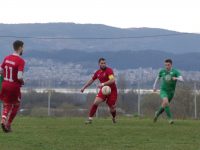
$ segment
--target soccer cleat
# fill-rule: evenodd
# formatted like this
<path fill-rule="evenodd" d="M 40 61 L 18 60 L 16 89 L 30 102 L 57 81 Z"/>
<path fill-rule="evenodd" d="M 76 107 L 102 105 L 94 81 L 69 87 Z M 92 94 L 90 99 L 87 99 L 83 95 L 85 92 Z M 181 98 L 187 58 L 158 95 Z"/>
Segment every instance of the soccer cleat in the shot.
<path fill-rule="evenodd" d="M 1 125 L 1 129 L 2 127 L 3 132 L 7 133 L 8 131 L 6 124 L 6 122 L 5 118 L 2 118 Z"/>
<path fill-rule="evenodd" d="M 158 117 L 155 116 L 153 120 L 154 124 L 155 122 L 156 124 Z"/>
<path fill-rule="evenodd" d="M 1 123 L 1 125 L 3 132 L 8 133 L 9 131 L 4 123 Z"/>
<path fill-rule="evenodd" d="M 92 124 L 92 119 L 89 119 L 85 121 L 85 124 Z"/>
<path fill-rule="evenodd" d="M 117 123 L 115 118 L 112 118 L 112 121 L 114 124 Z"/>
<path fill-rule="evenodd" d="M 174 122 L 171 118 L 169 121 L 169 124 L 174 124 Z"/>
<path fill-rule="evenodd" d="M 158 118 L 157 113 L 158 112 L 155 112 L 155 116 L 154 117 L 153 122 L 156 123 Z"/>

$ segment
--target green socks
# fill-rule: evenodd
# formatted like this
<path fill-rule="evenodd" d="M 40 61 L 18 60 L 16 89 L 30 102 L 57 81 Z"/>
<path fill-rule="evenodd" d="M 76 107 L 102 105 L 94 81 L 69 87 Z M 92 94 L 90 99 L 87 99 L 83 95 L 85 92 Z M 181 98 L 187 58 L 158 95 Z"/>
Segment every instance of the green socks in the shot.
<path fill-rule="evenodd" d="M 160 107 L 156 114 L 156 117 L 158 117 L 164 112 L 164 108 L 162 107 Z"/>
<path fill-rule="evenodd" d="M 168 119 L 172 119 L 172 114 L 171 114 L 169 106 L 166 106 L 165 109 L 165 111 L 167 115 Z"/>

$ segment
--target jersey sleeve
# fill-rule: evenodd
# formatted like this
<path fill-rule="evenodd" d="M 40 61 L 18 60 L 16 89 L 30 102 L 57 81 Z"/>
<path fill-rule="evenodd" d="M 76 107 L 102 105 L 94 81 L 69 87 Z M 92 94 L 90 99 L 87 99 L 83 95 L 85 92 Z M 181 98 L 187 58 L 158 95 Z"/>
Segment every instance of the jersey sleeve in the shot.
<path fill-rule="evenodd" d="M 3 77 L 4 76 L 0 75 L 0 93 L 2 88 Z"/>
<path fill-rule="evenodd" d="M 177 78 L 178 77 L 182 75 L 181 74 L 177 69 L 175 73 L 177 74 L 175 74 Z"/>
<path fill-rule="evenodd" d="M 158 76 L 160 79 L 162 76 L 162 70 L 160 70 Z"/>
<path fill-rule="evenodd" d="M 93 80 L 96 80 L 97 78 L 97 73 L 96 71 L 92 77 Z"/>
<path fill-rule="evenodd" d="M 114 73 L 112 69 L 108 69 L 107 74 L 109 79 L 113 79 L 114 77 Z"/>
<path fill-rule="evenodd" d="M 5 58 L 4 60 L 0 67 L 2 70 L 5 66 Z"/>
<path fill-rule="evenodd" d="M 4 69 L 5 65 L 5 58 L 3 62 L 0 66 L 0 74 L 2 74 Z M 4 75 L 0 75 L 2 76 Z"/>
<path fill-rule="evenodd" d="M 23 60 L 21 61 L 20 62 L 18 67 L 18 71 L 20 71 L 24 72 L 25 61 Z"/>

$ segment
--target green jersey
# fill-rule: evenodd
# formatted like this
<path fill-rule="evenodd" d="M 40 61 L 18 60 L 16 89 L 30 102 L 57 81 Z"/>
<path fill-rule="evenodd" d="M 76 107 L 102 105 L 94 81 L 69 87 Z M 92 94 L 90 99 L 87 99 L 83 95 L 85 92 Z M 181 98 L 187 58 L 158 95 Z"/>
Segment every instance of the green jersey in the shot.
<path fill-rule="evenodd" d="M 161 91 L 174 92 L 175 90 L 177 81 L 172 79 L 173 77 L 177 77 L 181 76 L 180 72 L 179 71 L 175 69 L 171 69 L 170 71 L 165 70 L 167 69 L 162 69 L 159 73 L 159 77 L 161 80 Z"/>
<path fill-rule="evenodd" d="M 0 75 L 0 92 L 2 87 L 3 76 L 1 75 Z"/>

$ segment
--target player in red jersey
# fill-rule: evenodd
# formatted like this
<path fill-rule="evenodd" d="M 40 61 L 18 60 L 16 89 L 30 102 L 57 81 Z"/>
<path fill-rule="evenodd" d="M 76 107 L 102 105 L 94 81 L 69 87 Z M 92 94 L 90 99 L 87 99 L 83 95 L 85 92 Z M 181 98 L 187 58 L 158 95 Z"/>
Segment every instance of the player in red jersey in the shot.
<path fill-rule="evenodd" d="M 92 123 L 92 119 L 95 114 L 99 104 L 105 101 L 106 101 L 107 105 L 109 106 L 111 115 L 112 115 L 112 119 L 113 123 L 116 123 L 115 116 L 116 118 L 116 109 L 117 93 L 117 87 L 116 87 L 114 74 L 112 69 L 106 66 L 106 61 L 104 58 L 100 58 L 99 61 L 99 65 L 100 69 L 96 71 L 92 78 L 85 84 L 81 90 L 81 92 L 85 92 L 83 91 L 88 87 L 97 79 L 100 81 L 100 85 L 97 86 L 101 89 L 100 90 L 95 99 L 93 104 L 92 105 L 89 113 L 89 117 L 87 121 L 86 120 L 86 124 L 88 124 Z M 111 89 L 111 94 L 107 96 L 103 95 L 102 90 L 101 90 L 104 85 L 105 87 L 105 85 L 109 86 Z"/>
<path fill-rule="evenodd" d="M 0 70 L 0 72 L 3 76 L 3 80 L 1 93 L 0 94 L 0 98 L 3 102 L 3 111 L 1 119 L 1 126 L 3 131 L 7 133 L 7 132 L 11 132 L 11 125 L 13 120 L 17 114 L 18 111 L 20 106 L 21 94 L 20 89 L 23 84 L 24 84 L 23 75 L 24 70 L 25 62 L 21 56 L 23 52 L 23 47 L 24 43 L 18 40 L 13 43 L 14 54 L 13 52 L 13 54 L 6 57 L 1 65 Z"/>

